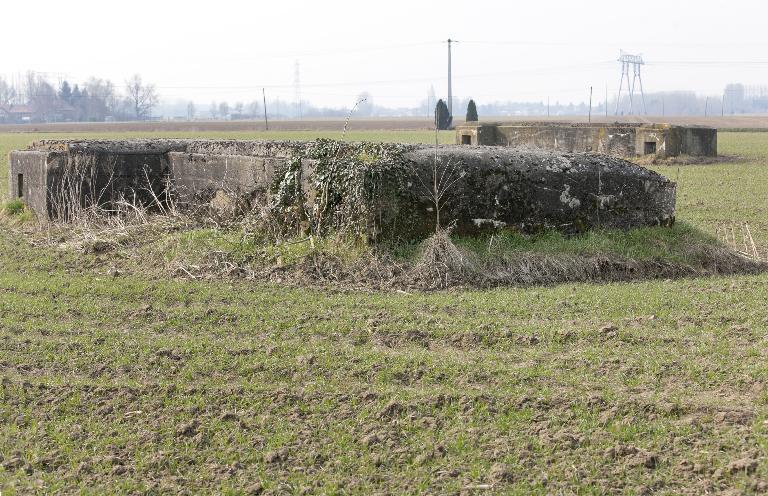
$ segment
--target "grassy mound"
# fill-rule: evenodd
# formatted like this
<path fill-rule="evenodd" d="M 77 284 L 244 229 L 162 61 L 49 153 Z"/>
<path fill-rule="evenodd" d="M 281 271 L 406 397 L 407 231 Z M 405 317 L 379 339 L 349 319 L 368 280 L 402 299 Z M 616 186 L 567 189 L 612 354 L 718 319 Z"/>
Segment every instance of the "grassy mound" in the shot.
<path fill-rule="evenodd" d="M 26 236 L 36 245 L 54 246 L 76 258 L 78 264 L 121 273 L 133 273 L 156 277 L 176 277 L 196 279 L 237 278 L 285 283 L 373 288 L 436 289 L 460 286 L 471 287 L 522 286 L 572 282 L 646 280 L 722 274 L 751 274 L 766 270 L 766 263 L 735 252 L 714 238 L 685 223 L 670 227 L 654 227 L 628 231 L 598 230 L 571 236 L 554 231 L 531 235 L 506 231 L 479 237 L 457 237 L 444 230 L 421 242 L 369 246 L 363 239 L 340 234 L 317 238 L 312 236 L 276 241 L 244 224 L 210 225 L 182 217 L 153 216 L 138 222 L 111 222 L 100 226 L 91 222 L 86 225 L 48 227 L 45 231 L 29 227 Z"/>

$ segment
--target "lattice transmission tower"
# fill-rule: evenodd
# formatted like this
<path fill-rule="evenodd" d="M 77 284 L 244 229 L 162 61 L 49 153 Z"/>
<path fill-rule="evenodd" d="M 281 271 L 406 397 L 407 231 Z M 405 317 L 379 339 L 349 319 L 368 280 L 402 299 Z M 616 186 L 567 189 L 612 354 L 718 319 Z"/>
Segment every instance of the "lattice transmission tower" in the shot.
<path fill-rule="evenodd" d="M 618 61 L 622 63 L 622 71 L 617 101 L 615 114 L 618 115 L 621 103 L 621 94 L 623 87 L 624 80 L 626 79 L 630 103 L 629 114 L 633 115 L 634 105 L 633 99 L 635 90 L 635 84 L 639 82 L 639 89 L 643 107 L 643 114 L 646 115 L 646 108 L 645 104 L 641 73 L 641 66 L 645 64 L 641 55 L 635 55 L 629 54 L 621 50 Z M 629 75 L 631 65 L 633 76 L 631 82 Z"/>

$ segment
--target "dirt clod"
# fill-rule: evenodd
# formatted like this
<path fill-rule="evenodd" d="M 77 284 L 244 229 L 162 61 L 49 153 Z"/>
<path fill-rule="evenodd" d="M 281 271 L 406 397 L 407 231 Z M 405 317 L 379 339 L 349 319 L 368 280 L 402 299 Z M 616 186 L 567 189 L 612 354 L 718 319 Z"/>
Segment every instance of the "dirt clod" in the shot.
<path fill-rule="evenodd" d="M 180 426 L 177 430 L 177 435 L 185 437 L 191 437 L 195 435 L 198 431 L 199 423 L 196 419 L 189 422 Z"/>
<path fill-rule="evenodd" d="M 376 434 L 372 433 L 365 436 L 361 439 L 361 443 L 366 446 L 370 446 L 375 444 L 381 441 L 380 437 Z"/>
<path fill-rule="evenodd" d="M 491 468 L 489 474 L 490 480 L 496 483 L 509 482 L 514 479 L 514 473 L 509 466 L 503 463 L 494 463 Z"/>
<path fill-rule="evenodd" d="M 264 488 L 262 484 L 258 483 L 255 483 L 245 488 L 244 493 L 248 496 L 256 496 L 260 495 L 264 492 Z"/>
<path fill-rule="evenodd" d="M 601 335 L 607 338 L 615 338 L 618 334 L 618 327 L 613 324 L 608 324 L 601 327 L 599 331 Z"/>
<path fill-rule="evenodd" d="M 385 418 L 389 418 L 394 417 L 404 411 L 404 406 L 396 401 L 393 400 L 386 405 L 382 410 L 379 415 L 380 417 Z"/>
<path fill-rule="evenodd" d="M 749 457 L 745 457 L 740 459 L 730 462 L 727 467 L 727 471 L 732 474 L 741 473 L 745 473 L 749 474 L 753 473 L 756 469 L 758 465 L 757 460 Z"/>
<path fill-rule="evenodd" d="M 264 461 L 271 464 L 278 463 L 282 462 L 286 460 L 288 456 L 288 451 L 285 447 L 277 450 L 267 452 L 264 456 Z"/>

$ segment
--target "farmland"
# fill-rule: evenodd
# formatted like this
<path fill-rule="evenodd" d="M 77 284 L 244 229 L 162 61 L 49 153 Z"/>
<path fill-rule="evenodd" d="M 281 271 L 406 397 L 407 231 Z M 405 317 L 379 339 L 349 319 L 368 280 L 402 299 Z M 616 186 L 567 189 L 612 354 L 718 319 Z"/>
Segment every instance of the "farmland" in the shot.
<path fill-rule="evenodd" d="M 768 355 L 768 278 L 766 274 L 688 279 L 430 292 L 361 290 L 222 279 L 204 281 L 137 271 L 115 272 L 101 256 L 34 243 L 21 226 L 2 224 L 0 232 L 0 484 L 3 494 L 94 492 L 207 493 L 473 493 L 696 494 L 724 491 L 757 495 L 768 491 Z M 651 166 L 679 183 L 678 219 L 711 236 L 724 226 L 748 222 L 763 253 L 768 244 L 768 133 L 720 133 L 719 152 L 734 159 L 708 164 Z M 279 139 L 338 137 L 339 131 L 221 131 L 162 131 L 152 135 Z M 427 130 L 352 130 L 346 139 L 430 142 L 435 135 Z M 58 132 L 0 134 L 0 154 L 42 137 L 74 136 Z M 104 138 L 148 135 L 146 131 L 88 133 L 75 135 Z M 5 189 L 6 163 L 2 163 L 0 182 Z M 439 140 L 452 143 L 453 133 L 442 133 Z"/>

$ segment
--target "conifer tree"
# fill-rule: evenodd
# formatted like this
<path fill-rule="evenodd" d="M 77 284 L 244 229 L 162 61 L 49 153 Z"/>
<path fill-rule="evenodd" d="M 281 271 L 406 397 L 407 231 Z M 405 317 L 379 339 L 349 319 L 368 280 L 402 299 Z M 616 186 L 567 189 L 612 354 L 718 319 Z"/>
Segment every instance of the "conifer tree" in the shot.
<path fill-rule="evenodd" d="M 474 122 L 478 121 L 478 117 L 476 105 L 473 99 L 471 99 L 468 104 L 466 115 L 466 122 Z"/>

